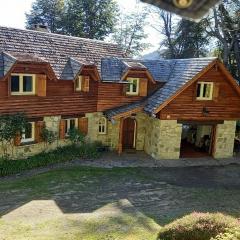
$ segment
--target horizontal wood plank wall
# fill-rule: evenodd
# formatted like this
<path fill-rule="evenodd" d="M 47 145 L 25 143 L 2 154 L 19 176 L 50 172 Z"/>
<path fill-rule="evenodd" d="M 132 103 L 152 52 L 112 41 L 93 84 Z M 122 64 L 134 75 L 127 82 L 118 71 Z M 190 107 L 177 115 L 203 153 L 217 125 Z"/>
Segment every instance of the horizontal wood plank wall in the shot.
<path fill-rule="evenodd" d="M 97 110 L 97 89 L 98 83 L 92 79 L 90 79 L 90 88 L 89 92 L 75 92 L 74 85 L 73 81 L 65 80 L 51 80 L 47 77 L 47 90 L 46 97 L 32 96 L 8 96 L 8 81 L 4 81 L 0 79 L 0 114 L 5 114 L 18 112 L 22 112 L 26 113 L 30 117 L 37 117 L 57 115 L 65 115 L 69 116 L 73 115 L 84 115 L 85 113 L 96 112 Z M 15 73 L 24 73 L 41 74 L 45 71 L 36 66 L 27 69 L 18 68 L 13 69 Z"/>
<path fill-rule="evenodd" d="M 225 77 L 220 70 L 214 67 L 205 74 L 197 81 L 212 81 L 219 88 L 218 97 L 212 101 L 200 101 L 196 100 L 196 93 L 197 83 L 193 84 L 185 90 L 177 97 L 157 114 L 160 119 L 189 120 L 207 121 L 208 120 L 231 120 L 240 119 L 240 97 Z M 209 113 L 204 116 L 203 111 L 204 106 Z"/>
<path fill-rule="evenodd" d="M 117 107 L 128 104 L 129 103 L 135 102 L 141 99 L 143 98 L 139 96 L 128 96 L 124 95 L 124 89 L 123 91 L 124 84 L 114 83 L 99 83 L 98 94 L 98 111 L 102 111 Z"/>

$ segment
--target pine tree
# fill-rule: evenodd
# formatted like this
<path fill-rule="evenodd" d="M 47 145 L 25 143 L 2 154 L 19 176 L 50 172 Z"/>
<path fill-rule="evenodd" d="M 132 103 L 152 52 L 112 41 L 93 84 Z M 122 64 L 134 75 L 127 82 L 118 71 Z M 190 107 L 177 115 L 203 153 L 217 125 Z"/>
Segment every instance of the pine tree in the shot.
<path fill-rule="evenodd" d="M 206 52 L 206 45 L 208 44 L 209 40 L 209 39 L 206 32 L 206 28 L 205 21 L 203 20 L 198 23 L 197 23 L 183 19 L 178 23 L 178 25 L 175 34 L 175 47 L 177 50 L 177 58 L 185 58 L 200 57 L 205 56 Z"/>

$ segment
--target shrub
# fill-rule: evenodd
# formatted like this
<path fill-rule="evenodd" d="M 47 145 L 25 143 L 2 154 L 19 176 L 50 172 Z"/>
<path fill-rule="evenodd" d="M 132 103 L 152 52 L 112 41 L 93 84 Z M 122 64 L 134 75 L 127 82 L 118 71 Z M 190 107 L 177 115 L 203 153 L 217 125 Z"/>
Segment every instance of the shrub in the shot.
<path fill-rule="evenodd" d="M 54 143 L 54 142 L 57 138 L 56 134 L 57 135 L 54 131 L 52 131 L 50 130 L 45 127 L 44 127 L 41 132 L 41 136 L 45 144 L 45 145 L 49 145 L 53 143 Z"/>
<path fill-rule="evenodd" d="M 73 128 L 68 131 L 69 139 L 72 143 L 73 144 L 78 145 L 76 144 L 82 145 L 84 143 L 85 139 L 84 135 L 76 128 Z"/>
<path fill-rule="evenodd" d="M 95 149 L 93 144 L 85 144 L 79 147 L 78 147 L 74 145 L 70 146 L 60 147 L 52 151 L 48 152 L 43 152 L 34 156 L 30 157 L 26 159 L 16 160 L 6 160 L 0 161 L 0 175 L 1 177 L 13 174 L 20 173 L 21 171 L 28 170 L 40 167 L 44 167 L 53 164 L 70 161 L 75 159 L 82 158 L 82 159 L 87 158 L 96 158 L 100 156 L 96 149 Z"/>
<path fill-rule="evenodd" d="M 240 238 L 240 230 L 239 228 L 236 228 L 232 229 L 228 229 L 228 231 L 224 233 L 219 234 L 217 237 L 210 239 L 213 240 L 239 240 Z"/>
<path fill-rule="evenodd" d="M 229 229 L 239 228 L 239 222 L 235 219 L 229 216 L 224 215 L 219 213 L 215 214 L 205 213 L 193 213 L 189 215 L 175 221 L 165 226 L 159 233 L 158 240 L 208 240 L 213 239 L 220 234 L 228 233 Z"/>

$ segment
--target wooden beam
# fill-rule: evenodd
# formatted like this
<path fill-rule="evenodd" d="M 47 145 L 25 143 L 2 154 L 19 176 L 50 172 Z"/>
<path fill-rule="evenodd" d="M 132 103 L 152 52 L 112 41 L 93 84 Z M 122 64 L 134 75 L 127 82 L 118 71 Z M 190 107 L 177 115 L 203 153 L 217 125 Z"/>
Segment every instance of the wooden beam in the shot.
<path fill-rule="evenodd" d="M 215 121 L 213 120 L 207 121 L 209 120 L 203 121 L 199 121 L 195 120 L 197 121 L 191 120 L 177 120 L 177 123 L 187 125 L 210 125 L 223 124 L 224 122 L 223 120 L 219 120 Z"/>
<path fill-rule="evenodd" d="M 121 118 L 120 121 L 119 131 L 119 135 L 118 150 L 118 151 L 119 156 L 123 151 L 122 143 L 123 131 L 123 124 L 124 118 Z"/>

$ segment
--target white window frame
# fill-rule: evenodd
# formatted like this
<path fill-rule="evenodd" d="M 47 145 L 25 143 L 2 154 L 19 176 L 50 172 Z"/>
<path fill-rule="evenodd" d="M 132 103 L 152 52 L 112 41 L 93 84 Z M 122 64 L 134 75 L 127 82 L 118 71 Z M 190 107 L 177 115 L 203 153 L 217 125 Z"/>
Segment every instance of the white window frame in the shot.
<path fill-rule="evenodd" d="M 11 90 L 11 95 L 34 95 L 36 91 L 36 86 L 35 88 L 36 82 L 36 75 L 34 74 L 11 74 L 11 76 L 18 76 L 19 78 L 19 91 L 17 92 L 15 92 Z M 32 91 L 30 92 L 24 92 L 23 89 L 23 78 L 24 76 L 31 77 L 32 77 Z M 10 90 L 11 88 L 11 83 L 12 79 L 11 78 L 10 85 Z"/>
<path fill-rule="evenodd" d="M 78 128 L 78 118 L 67 118 L 69 119 L 65 119 L 63 120 L 67 122 L 67 123 L 65 131 L 66 131 L 65 136 L 69 136 L 68 131 L 69 133 L 70 127 L 70 121 L 73 120 L 75 121 L 75 128 Z"/>
<path fill-rule="evenodd" d="M 199 84 L 200 86 L 200 94 L 199 98 L 197 95 L 197 100 L 212 100 L 213 98 L 213 89 L 214 85 L 213 82 L 198 82 L 197 85 L 197 89 Z M 204 89 L 204 85 L 206 85 L 206 84 L 211 86 L 210 92 L 210 96 L 208 97 L 204 97 L 203 94 Z"/>
<path fill-rule="evenodd" d="M 103 135 L 107 134 L 107 121 L 106 117 L 101 117 L 98 122 L 98 134 Z"/>
<path fill-rule="evenodd" d="M 76 84 L 75 82 L 76 86 L 76 91 L 82 91 L 82 88 L 83 76 L 81 75 L 80 74 L 76 80 Z M 78 86 L 77 88 L 77 84 L 78 82 Z"/>
<path fill-rule="evenodd" d="M 128 83 L 126 84 L 131 84 L 130 87 L 130 89 L 125 93 L 128 95 L 138 95 L 139 93 L 139 81 L 140 83 L 139 78 L 127 78 Z M 133 92 L 133 84 L 132 86 L 134 80 L 137 80 L 137 83 L 136 92 Z"/>
<path fill-rule="evenodd" d="M 21 143 L 23 143 L 34 142 L 35 140 L 35 122 L 28 122 L 28 124 L 31 124 L 32 129 L 31 130 L 32 134 L 31 138 L 25 138 L 25 132 L 24 134 L 25 128 L 23 131 L 21 139 Z"/>

